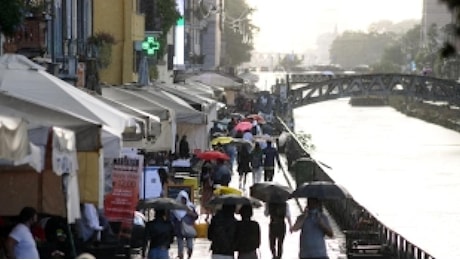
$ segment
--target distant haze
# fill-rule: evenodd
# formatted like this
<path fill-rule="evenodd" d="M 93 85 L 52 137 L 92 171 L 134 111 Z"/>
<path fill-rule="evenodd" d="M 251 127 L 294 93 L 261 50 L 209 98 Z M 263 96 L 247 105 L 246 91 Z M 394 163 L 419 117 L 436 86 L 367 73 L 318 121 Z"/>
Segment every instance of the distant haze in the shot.
<path fill-rule="evenodd" d="M 252 22 L 261 29 L 255 36 L 254 43 L 256 52 L 275 52 L 287 53 L 291 52 L 302 53 L 308 50 L 317 49 L 317 37 L 323 34 L 334 32 L 336 27 L 339 33 L 348 30 L 356 30 L 367 31 L 370 24 L 383 20 L 389 20 L 395 23 L 407 20 L 421 20 L 423 5 L 423 0 L 246 0 L 249 5 L 257 9 L 252 16 Z"/>

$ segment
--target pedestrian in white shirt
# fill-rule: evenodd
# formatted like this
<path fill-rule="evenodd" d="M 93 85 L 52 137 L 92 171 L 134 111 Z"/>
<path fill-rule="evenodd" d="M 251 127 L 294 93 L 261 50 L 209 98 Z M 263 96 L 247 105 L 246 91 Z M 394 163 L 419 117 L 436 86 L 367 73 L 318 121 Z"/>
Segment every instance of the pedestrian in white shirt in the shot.
<path fill-rule="evenodd" d="M 19 215 L 19 222 L 13 229 L 10 233 L 6 241 L 7 255 L 8 258 L 26 259 L 40 259 L 39 254 L 37 248 L 36 242 L 32 234 L 31 229 L 32 225 L 37 222 L 37 212 L 34 208 L 30 207 L 24 207 L 21 211 Z"/>

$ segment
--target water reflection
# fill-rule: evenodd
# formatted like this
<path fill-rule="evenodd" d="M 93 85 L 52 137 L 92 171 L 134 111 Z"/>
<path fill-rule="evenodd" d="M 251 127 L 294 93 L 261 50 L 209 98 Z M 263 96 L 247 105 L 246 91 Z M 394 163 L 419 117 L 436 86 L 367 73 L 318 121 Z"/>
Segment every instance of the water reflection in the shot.
<path fill-rule="evenodd" d="M 460 252 L 456 252 L 456 241 L 460 234 L 460 207 L 456 205 L 460 198 L 460 159 L 460 134 L 436 125 L 406 116 L 389 107 L 350 107 L 347 98 L 310 105 L 295 110 L 296 130 L 311 133 L 316 149 L 314 157 L 332 166 L 334 170 L 330 173 L 333 178 L 347 187 L 357 200 L 391 227 L 398 231 L 405 237 L 436 257 L 451 256 L 460 256 Z"/>

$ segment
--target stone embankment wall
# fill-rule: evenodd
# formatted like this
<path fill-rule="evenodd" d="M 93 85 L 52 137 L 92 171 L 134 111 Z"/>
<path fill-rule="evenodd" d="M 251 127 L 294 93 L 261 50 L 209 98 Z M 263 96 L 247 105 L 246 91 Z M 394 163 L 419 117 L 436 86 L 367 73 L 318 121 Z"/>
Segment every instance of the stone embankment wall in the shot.
<path fill-rule="evenodd" d="M 390 96 L 388 105 L 394 108 L 398 111 L 406 115 L 420 119 L 430 123 L 436 124 L 458 132 L 460 132 L 460 108 L 450 106 L 446 105 L 437 105 L 423 102 L 412 98 L 408 98 L 403 96 Z"/>

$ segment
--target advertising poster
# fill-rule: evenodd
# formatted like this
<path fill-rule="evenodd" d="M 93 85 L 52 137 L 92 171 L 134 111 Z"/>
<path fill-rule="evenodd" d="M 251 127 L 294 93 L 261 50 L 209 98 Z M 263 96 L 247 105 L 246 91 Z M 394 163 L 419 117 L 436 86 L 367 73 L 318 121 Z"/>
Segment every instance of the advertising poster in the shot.
<path fill-rule="evenodd" d="M 140 183 L 140 187 L 139 198 L 142 199 L 150 199 L 160 197 L 160 194 L 162 190 L 162 187 L 160 179 L 158 172 L 158 169 L 163 168 L 160 166 L 147 166 L 149 167 L 145 167 L 143 176 L 141 176 Z M 167 171 L 167 167 L 162 167 L 165 168 Z"/>
<path fill-rule="evenodd" d="M 109 221 L 120 222 L 122 227 L 120 231 L 122 236 L 129 237 L 131 233 L 130 231 L 132 227 L 134 212 L 139 200 L 139 182 L 141 174 L 143 170 L 143 155 L 134 155 L 129 157 L 119 158 L 113 160 L 112 171 L 111 178 L 112 176 L 112 192 L 105 196 L 104 205 L 105 215 Z"/>

